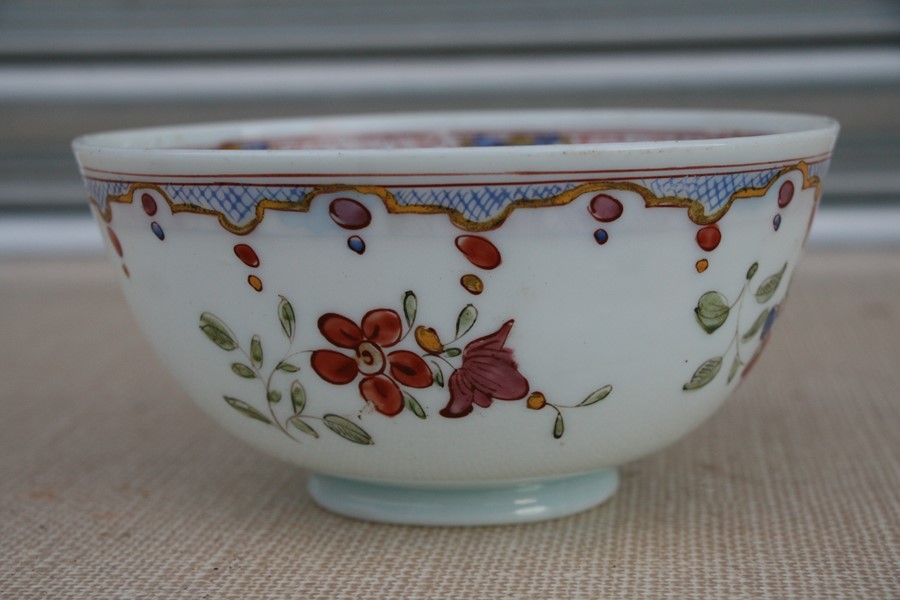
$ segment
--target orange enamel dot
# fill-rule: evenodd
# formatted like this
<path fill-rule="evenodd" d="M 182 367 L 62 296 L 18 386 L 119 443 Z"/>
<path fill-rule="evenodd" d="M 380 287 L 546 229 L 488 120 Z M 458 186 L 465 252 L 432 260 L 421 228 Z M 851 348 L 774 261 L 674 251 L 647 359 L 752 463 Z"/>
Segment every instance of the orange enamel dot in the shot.
<path fill-rule="evenodd" d="M 484 289 L 484 285 L 481 279 L 477 276 L 473 274 L 466 274 L 461 277 L 460 282 L 462 286 L 470 293 L 474 295 L 478 295 L 482 293 Z"/>
<path fill-rule="evenodd" d="M 706 271 L 709 265 L 708 259 L 701 259 L 696 262 L 696 269 L 698 273 L 702 273 Z"/>
<path fill-rule="evenodd" d="M 539 410 L 543 408 L 546 404 L 546 399 L 543 393 L 539 392 L 533 392 L 528 398 L 526 402 L 528 408 L 534 410 Z"/>
<path fill-rule="evenodd" d="M 263 285 L 261 279 L 255 275 L 250 275 L 248 278 L 248 282 L 251 287 L 258 292 L 262 291 Z"/>
<path fill-rule="evenodd" d="M 418 326 L 415 331 L 415 338 L 418 345 L 427 352 L 432 353 L 439 353 L 443 351 L 443 346 L 437 333 L 434 329 L 422 326 Z"/>

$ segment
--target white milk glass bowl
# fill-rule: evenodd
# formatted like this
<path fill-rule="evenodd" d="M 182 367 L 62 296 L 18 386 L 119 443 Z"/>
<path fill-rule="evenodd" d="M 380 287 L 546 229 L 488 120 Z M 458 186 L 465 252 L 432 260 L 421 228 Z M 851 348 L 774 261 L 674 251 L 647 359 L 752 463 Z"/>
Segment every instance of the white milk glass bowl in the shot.
<path fill-rule="evenodd" d="M 558 517 L 597 505 L 616 491 L 616 466 L 660 450 L 703 422 L 747 376 L 779 317 L 822 190 L 839 125 L 829 118 L 794 114 L 698 111 L 568 111 L 420 114 L 304 119 L 171 127 L 86 135 L 73 143 L 92 205 L 128 304 L 162 361 L 199 407 L 243 442 L 311 471 L 310 492 L 319 504 L 342 515 L 387 522 L 448 525 L 508 523 Z"/>

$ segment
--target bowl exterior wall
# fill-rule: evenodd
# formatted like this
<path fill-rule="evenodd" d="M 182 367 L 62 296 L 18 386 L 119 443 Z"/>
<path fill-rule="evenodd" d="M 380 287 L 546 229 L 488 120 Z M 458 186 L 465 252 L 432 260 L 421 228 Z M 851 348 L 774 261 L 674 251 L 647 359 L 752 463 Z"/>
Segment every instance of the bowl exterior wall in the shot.
<path fill-rule="evenodd" d="M 788 289 L 817 205 L 830 154 L 818 145 L 807 153 L 751 163 L 725 150 L 716 165 L 686 165 L 673 150 L 668 167 L 641 168 L 641 151 L 633 151 L 634 168 L 569 170 L 564 152 L 549 158 L 542 171 L 492 171 L 489 163 L 477 173 L 371 173 L 360 163 L 356 173 L 328 174 L 306 172 L 170 174 L 158 163 L 140 173 L 108 173 L 96 161 L 83 169 L 92 204 L 127 299 L 155 351 L 195 402 L 224 427 L 250 445 L 317 472 L 346 477 L 427 485 L 524 480 L 593 471 L 628 462 L 670 444 L 704 421 L 751 371 L 785 305 Z"/>

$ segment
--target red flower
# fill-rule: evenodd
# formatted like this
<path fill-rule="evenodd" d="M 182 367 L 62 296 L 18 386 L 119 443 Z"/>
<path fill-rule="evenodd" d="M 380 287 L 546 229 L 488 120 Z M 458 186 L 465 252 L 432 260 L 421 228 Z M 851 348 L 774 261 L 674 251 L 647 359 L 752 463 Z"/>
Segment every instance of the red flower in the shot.
<path fill-rule="evenodd" d="M 518 372 L 511 348 L 503 348 L 514 321 L 510 319 L 495 333 L 473 341 L 467 345 L 462 354 L 462 365 L 449 377 L 450 402 L 439 412 L 443 417 L 456 418 L 465 416 L 473 410 L 473 404 L 483 407 L 489 407 L 494 399 L 503 400 L 518 400 L 525 397 L 529 389 L 528 381 Z"/>
<path fill-rule="evenodd" d="M 431 386 L 433 382 L 431 371 L 423 359 L 411 351 L 399 350 L 385 354 L 383 349 L 392 347 L 401 340 L 402 322 L 395 310 L 377 309 L 369 312 L 362 319 L 361 327 L 346 317 L 333 313 L 324 314 L 318 321 L 318 329 L 328 341 L 339 347 L 354 350 L 356 355 L 350 356 L 331 350 L 318 350 L 312 353 L 311 366 L 320 377 L 333 384 L 349 384 L 360 374 L 364 375 L 358 387 L 362 397 L 381 413 L 391 417 L 397 414 L 404 408 L 403 395 L 397 383 L 416 388 L 425 388 Z"/>

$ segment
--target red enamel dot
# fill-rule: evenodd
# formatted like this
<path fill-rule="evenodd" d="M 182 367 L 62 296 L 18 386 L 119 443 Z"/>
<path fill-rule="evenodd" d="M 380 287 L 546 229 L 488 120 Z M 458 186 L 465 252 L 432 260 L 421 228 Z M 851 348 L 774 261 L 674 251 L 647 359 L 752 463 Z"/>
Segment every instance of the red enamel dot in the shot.
<path fill-rule="evenodd" d="M 141 197 L 141 201 L 143 209 L 148 216 L 152 216 L 156 214 L 158 209 L 157 204 L 153 196 L 145 192 Z"/>
<path fill-rule="evenodd" d="M 123 250 L 120 242 L 117 236 L 112 229 L 108 227 L 107 230 L 108 236 L 117 254 L 121 257 L 123 256 Z"/>
<path fill-rule="evenodd" d="M 336 224 L 345 229 L 356 230 L 364 228 L 370 224 L 371 220 L 371 215 L 367 208 L 358 201 L 348 198 L 339 198 L 332 201 L 329 206 L 329 215 Z"/>
<path fill-rule="evenodd" d="M 593 218 L 601 222 L 611 222 L 619 218 L 622 214 L 623 210 L 623 206 L 620 201 L 607 194 L 599 194 L 592 199 L 588 208 Z"/>
<path fill-rule="evenodd" d="M 234 246 L 234 253 L 244 264 L 252 268 L 255 268 L 259 266 L 260 262 L 258 257 L 254 250 L 248 244 L 238 244 Z"/>
<path fill-rule="evenodd" d="M 462 235 L 457 237 L 455 242 L 457 247 L 472 264 L 480 268 L 489 270 L 495 268 L 501 264 L 501 256 L 499 250 L 487 239 L 479 236 L 469 235 Z"/>
<path fill-rule="evenodd" d="M 778 204 L 780 208 L 784 208 L 792 201 L 795 191 L 794 184 L 790 181 L 786 181 L 780 187 L 778 195 Z"/>
<path fill-rule="evenodd" d="M 707 226 L 699 230 L 696 237 L 697 242 L 701 249 L 708 252 L 717 248 L 721 241 L 721 233 L 716 226 Z"/>

